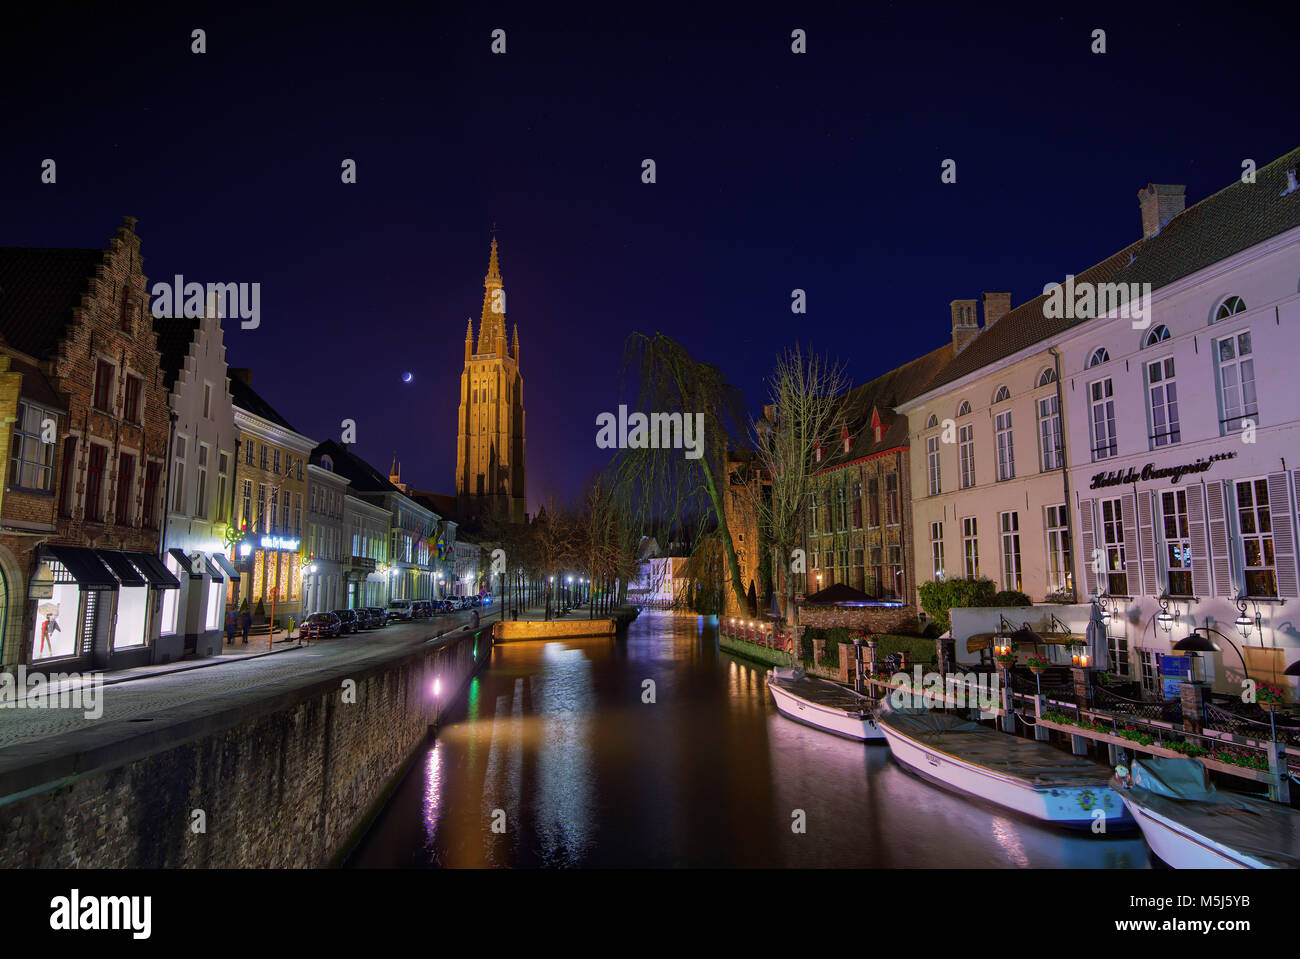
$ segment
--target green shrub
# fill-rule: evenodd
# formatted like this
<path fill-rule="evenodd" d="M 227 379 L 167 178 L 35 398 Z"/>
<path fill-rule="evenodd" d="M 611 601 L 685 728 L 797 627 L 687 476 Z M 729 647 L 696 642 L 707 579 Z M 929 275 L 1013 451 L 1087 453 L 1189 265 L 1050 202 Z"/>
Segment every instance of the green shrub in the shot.
<path fill-rule="evenodd" d="M 993 602 L 989 605 L 996 606 L 1028 606 L 1032 605 L 1032 601 L 1029 596 L 1021 592 L 1014 590 L 1004 590 L 997 593 L 993 596 Z"/>
<path fill-rule="evenodd" d="M 996 593 L 995 584 L 987 578 L 970 579 L 960 578 L 947 578 L 940 580 L 930 581 L 920 585 L 919 592 L 922 606 L 943 633 L 951 628 L 949 613 L 953 607 L 974 607 L 996 605 L 992 602 Z"/>
<path fill-rule="evenodd" d="M 929 664 L 937 661 L 937 653 L 934 640 L 920 637 L 891 634 L 880 634 L 876 636 L 877 642 L 877 661 L 881 661 L 891 653 L 900 652 L 905 653 L 909 663 Z"/>

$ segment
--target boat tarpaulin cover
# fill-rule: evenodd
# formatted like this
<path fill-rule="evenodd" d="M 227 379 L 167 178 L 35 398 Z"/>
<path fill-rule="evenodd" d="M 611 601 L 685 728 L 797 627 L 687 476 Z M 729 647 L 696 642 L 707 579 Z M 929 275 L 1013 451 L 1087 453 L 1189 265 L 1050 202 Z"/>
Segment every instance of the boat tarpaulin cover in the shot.
<path fill-rule="evenodd" d="M 817 705 L 841 710 L 855 716 L 870 711 L 875 702 L 865 698 L 859 698 L 853 691 L 832 682 L 804 676 L 799 679 L 782 679 L 774 677 L 768 680 L 771 685 L 776 685 L 797 697 Z"/>
<path fill-rule="evenodd" d="M 1267 868 L 1300 868 L 1300 814 L 1289 807 L 1270 801 L 1217 790 L 1208 782 L 1203 764 L 1191 758 L 1143 758 L 1132 763 L 1133 785 L 1126 794 L 1128 800 L 1144 810 L 1148 810 L 1229 851 L 1248 856 Z"/>
<path fill-rule="evenodd" d="M 1131 770 L 1134 784 L 1154 794 L 1181 800 L 1208 801 L 1217 801 L 1218 795 L 1208 775 L 1208 771 L 1202 762 L 1190 758 L 1153 757 L 1133 760 Z"/>
<path fill-rule="evenodd" d="M 987 769 L 1001 776 L 1021 780 L 1037 788 L 1052 787 L 1108 787 L 1112 772 L 1106 767 L 1085 759 L 1073 757 L 1046 743 L 1020 738 L 949 714 L 921 709 L 899 709 L 884 700 L 878 715 L 878 722 L 925 747 Z"/>

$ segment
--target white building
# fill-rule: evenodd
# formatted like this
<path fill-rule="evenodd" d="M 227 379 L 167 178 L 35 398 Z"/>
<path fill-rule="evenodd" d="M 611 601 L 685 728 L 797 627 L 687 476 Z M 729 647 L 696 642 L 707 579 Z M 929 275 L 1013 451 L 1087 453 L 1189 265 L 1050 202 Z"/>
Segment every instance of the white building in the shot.
<path fill-rule="evenodd" d="M 487 590 L 500 589 L 500 583 L 490 583 L 490 568 L 485 562 L 485 554 L 480 546 L 461 537 L 456 540 L 454 548 L 455 578 L 454 596 L 477 596 L 482 588 Z"/>
<path fill-rule="evenodd" d="M 229 558 L 226 535 L 233 509 L 235 452 L 238 438 L 232 404 L 221 321 L 215 308 L 202 318 L 155 318 L 154 322 L 172 419 L 163 560 L 182 585 L 163 594 L 162 631 L 158 641 L 160 658 L 175 659 L 190 650 L 201 656 L 221 653 L 228 581 L 240 578 Z"/>
<path fill-rule="evenodd" d="M 1281 670 L 1300 657 L 1300 574 L 1297 568 L 1296 498 L 1300 481 L 1300 401 L 1295 380 L 1300 350 L 1300 196 L 1295 176 L 1300 149 L 1258 171 L 1256 183 L 1238 183 L 1182 211 L 1182 187 L 1153 186 L 1143 193 L 1146 240 L 1112 282 L 1152 285 L 1150 313 L 1139 320 L 1113 315 L 1077 325 L 1058 339 L 1064 388 L 1071 499 L 1079 531 L 1076 569 L 1086 594 L 1097 595 L 1108 610 L 1112 666 L 1159 695 L 1163 654 L 1200 627 L 1220 650 L 1202 658 L 1220 691 L 1241 691 L 1244 676 L 1282 684 Z"/>
<path fill-rule="evenodd" d="M 388 602 L 388 531 L 391 525 L 391 514 L 381 507 L 352 495 L 346 495 L 344 505 L 344 540 L 350 550 L 344 558 L 346 609 L 364 606 L 386 606 Z"/>
<path fill-rule="evenodd" d="M 345 536 L 345 502 L 348 493 L 349 479 L 334 472 L 332 458 L 326 455 L 307 463 L 307 513 L 304 530 L 303 615 L 343 608 L 344 595 L 345 565 L 351 562 L 350 545 Z"/>

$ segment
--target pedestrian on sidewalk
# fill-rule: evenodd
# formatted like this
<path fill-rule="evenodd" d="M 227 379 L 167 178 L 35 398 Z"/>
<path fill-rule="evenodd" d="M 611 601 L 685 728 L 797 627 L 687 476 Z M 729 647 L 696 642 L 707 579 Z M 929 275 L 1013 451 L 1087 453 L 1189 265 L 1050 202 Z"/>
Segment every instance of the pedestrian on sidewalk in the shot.
<path fill-rule="evenodd" d="M 234 609 L 228 609 L 225 618 L 225 626 L 227 637 L 227 644 L 233 647 L 234 643 L 237 625 L 237 617 Z"/>
<path fill-rule="evenodd" d="M 251 623 L 251 615 L 246 609 L 239 614 L 239 624 L 242 635 L 242 639 L 243 645 L 247 645 Z"/>

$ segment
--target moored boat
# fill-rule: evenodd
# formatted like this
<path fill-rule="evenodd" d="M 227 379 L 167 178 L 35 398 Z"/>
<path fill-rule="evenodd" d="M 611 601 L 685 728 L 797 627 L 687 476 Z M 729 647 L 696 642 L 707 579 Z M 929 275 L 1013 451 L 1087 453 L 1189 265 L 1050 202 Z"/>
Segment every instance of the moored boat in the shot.
<path fill-rule="evenodd" d="M 805 676 L 801 669 L 778 668 L 770 671 L 767 676 L 769 689 L 778 710 L 790 719 L 843 737 L 859 741 L 880 740 L 882 736 L 876 721 L 873 703 L 842 686 L 829 681 Z"/>
<path fill-rule="evenodd" d="M 896 761 L 922 777 L 1052 825 L 1103 830 L 1132 827 L 1134 823 L 1110 783 L 1111 771 L 1096 762 L 1069 755 L 1046 743 L 1022 739 L 949 714 L 920 709 L 900 709 L 882 703 L 877 719 Z"/>
<path fill-rule="evenodd" d="M 1128 780 L 1115 778 L 1116 790 L 1141 830 L 1150 849 L 1162 861 L 1173 868 L 1230 868 L 1251 869 L 1300 868 L 1300 814 L 1291 808 L 1263 799 L 1218 791 L 1210 781 L 1205 765 L 1193 758 L 1153 758 L 1134 759 Z"/>

